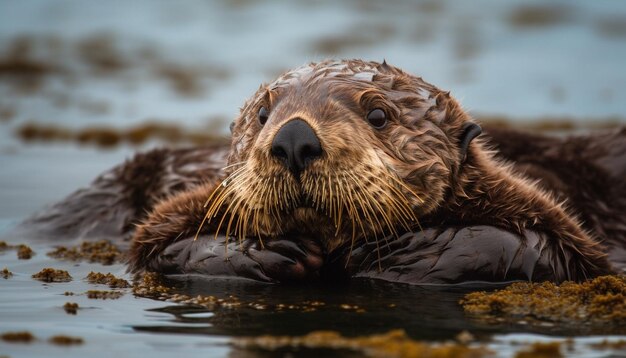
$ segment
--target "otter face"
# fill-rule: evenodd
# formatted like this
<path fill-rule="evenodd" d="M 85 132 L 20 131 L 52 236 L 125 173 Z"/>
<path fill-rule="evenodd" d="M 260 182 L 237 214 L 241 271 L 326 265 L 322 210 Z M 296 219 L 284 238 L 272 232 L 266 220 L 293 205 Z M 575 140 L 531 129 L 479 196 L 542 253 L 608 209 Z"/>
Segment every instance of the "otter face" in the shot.
<path fill-rule="evenodd" d="M 422 80 L 384 63 L 351 60 L 307 65 L 286 73 L 269 85 L 262 86 L 244 106 L 232 127 L 233 138 L 225 180 L 216 190 L 208 203 L 207 219 L 218 225 L 217 229 L 240 237 L 251 236 L 267 237 L 295 233 L 312 235 L 323 238 L 330 249 L 356 237 L 377 238 L 398 233 L 398 229 L 412 230 L 418 223 L 418 219 L 432 212 L 443 201 L 464 156 L 463 124 L 469 120 L 450 96 Z"/>

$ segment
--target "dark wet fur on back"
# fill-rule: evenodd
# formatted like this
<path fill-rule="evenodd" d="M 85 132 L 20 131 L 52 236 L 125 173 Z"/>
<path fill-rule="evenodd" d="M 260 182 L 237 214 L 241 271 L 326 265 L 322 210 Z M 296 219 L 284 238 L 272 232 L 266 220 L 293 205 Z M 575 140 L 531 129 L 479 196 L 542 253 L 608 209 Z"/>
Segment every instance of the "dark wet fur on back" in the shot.
<path fill-rule="evenodd" d="M 217 176 L 224 163 L 227 151 L 225 147 L 208 146 L 183 149 L 173 149 L 163 148 L 137 154 L 131 159 L 96 178 L 88 188 L 78 190 L 62 201 L 46 208 L 19 225 L 14 234 L 20 237 L 51 240 L 88 240 L 107 239 L 125 245 L 134 232 L 137 224 L 144 219 L 157 202 L 168 196 L 195 186 Z"/>
<path fill-rule="evenodd" d="M 577 215 L 583 227 L 592 233 L 604 245 L 609 257 L 618 268 L 626 269 L 626 179 L 626 128 L 622 127 L 589 135 L 578 135 L 563 137 L 549 136 L 499 128 L 488 128 L 486 135 L 491 137 L 490 142 L 502 157 L 515 163 L 516 170 L 531 178 L 538 179 L 540 186 L 552 192 L 561 200 L 566 200 L 573 213 Z"/>

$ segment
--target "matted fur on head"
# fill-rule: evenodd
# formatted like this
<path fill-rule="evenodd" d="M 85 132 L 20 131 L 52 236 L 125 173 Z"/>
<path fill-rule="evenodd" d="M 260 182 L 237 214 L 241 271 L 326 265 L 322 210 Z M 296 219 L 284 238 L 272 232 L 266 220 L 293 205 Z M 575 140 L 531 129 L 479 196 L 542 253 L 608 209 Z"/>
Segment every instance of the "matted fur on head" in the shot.
<path fill-rule="evenodd" d="M 385 63 L 345 60 L 309 64 L 285 73 L 269 85 L 262 85 L 243 107 L 239 116 L 232 124 L 232 145 L 224 180 L 208 200 L 205 221 L 217 226 L 216 232 L 223 232 L 240 237 L 256 236 L 261 239 L 293 233 L 314 235 L 326 242 L 329 249 L 358 238 L 375 239 L 419 227 L 419 218 L 434 211 L 445 198 L 465 156 L 466 147 L 476 133 L 467 140 L 467 124 L 472 122 L 450 95 L 423 80 Z M 295 176 L 271 152 L 272 141 L 282 126 L 294 119 L 300 119 L 310 126 L 319 140 L 323 151 L 320 157 L 309 163 L 299 176 Z M 377 110 L 375 123 L 368 120 L 373 110 Z"/>

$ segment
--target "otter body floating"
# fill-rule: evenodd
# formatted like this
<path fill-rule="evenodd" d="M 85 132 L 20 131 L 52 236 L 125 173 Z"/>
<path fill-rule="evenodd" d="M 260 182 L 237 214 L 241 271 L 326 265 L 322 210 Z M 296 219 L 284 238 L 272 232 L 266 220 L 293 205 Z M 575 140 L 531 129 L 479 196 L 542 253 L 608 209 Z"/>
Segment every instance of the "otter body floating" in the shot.
<path fill-rule="evenodd" d="M 313 63 L 288 72 L 261 88 L 247 101 L 232 126 L 232 146 L 158 150 L 142 154 L 97 179 L 91 188 L 79 191 L 21 226 L 44 237 L 69 236 L 76 238 L 130 240 L 130 270 L 245 277 L 268 282 L 363 277 L 418 284 L 423 283 L 447 284 L 467 281 L 580 280 L 622 270 L 626 255 L 626 129 L 564 139 L 486 128 L 486 134 L 448 93 L 389 64 L 348 60 Z"/>

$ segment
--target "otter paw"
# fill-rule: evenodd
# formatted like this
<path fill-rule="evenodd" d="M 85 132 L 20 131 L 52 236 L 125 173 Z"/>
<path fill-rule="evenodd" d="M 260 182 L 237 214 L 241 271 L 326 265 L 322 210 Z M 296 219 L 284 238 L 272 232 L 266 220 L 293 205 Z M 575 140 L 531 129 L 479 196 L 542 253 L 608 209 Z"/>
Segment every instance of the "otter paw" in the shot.
<path fill-rule="evenodd" d="M 319 277 L 319 270 L 323 264 L 322 251 L 321 247 L 312 241 L 294 241 L 283 239 L 275 239 L 265 243 L 263 248 L 258 241 L 248 249 L 247 254 L 251 259 L 258 263 L 266 275 L 275 280 L 282 282 L 307 280 L 314 279 Z"/>
<path fill-rule="evenodd" d="M 147 265 L 148 270 L 171 274 L 198 274 L 216 277 L 239 277 L 268 282 L 287 282 L 307 280 L 318 278 L 319 270 L 323 263 L 322 250 L 319 245 L 309 240 L 295 241 L 284 239 L 276 239 L 266 242 L 264 246 L 254 237 L 240 242 L 234 239 L 227 240 L 222 236 L 218 236 L 215 240 L 211 235 L 196 239 L 190 238 L 178 241 L 165 249 Z"/>

